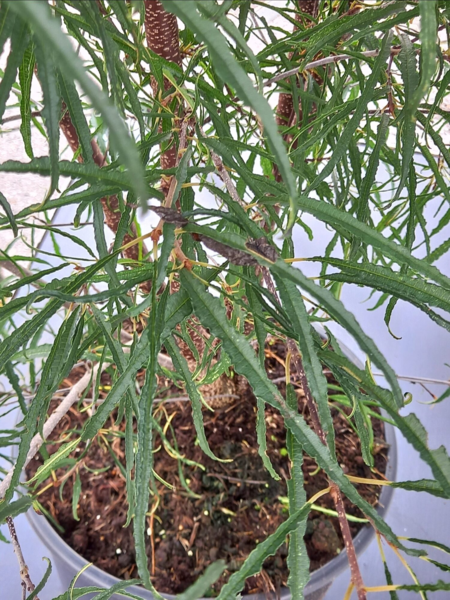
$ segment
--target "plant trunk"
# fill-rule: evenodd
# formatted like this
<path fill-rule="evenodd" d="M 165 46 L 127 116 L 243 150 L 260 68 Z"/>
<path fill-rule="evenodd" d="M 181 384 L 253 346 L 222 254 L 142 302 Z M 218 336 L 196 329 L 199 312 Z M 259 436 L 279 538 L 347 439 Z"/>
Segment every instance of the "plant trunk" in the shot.
<path fill-rule="evenodd" d="M 182 61 L 179 46 L 179 32 L 176 16 L 165 11 L 160 0 L 145 0 L 145 28 L 147 44 L 152 51 L 167 60 L 173 62 L 182 68 Z M 222 375 L 215 382 L 198 387 L 210 406 L 216 407 L 229 404 L 236 392 L 236 387 L 232 379 Z M 194 316 L 187 321 L 187 332 L 198 356 L 203 357 L 215 343 L 208 332 Z M 176 168 L 179 160 L 177 144 L 174 134 L 168 147 L 161 149 L 161 156 L 160 163 L 162 169 Z M 193 351 L 188 343 L 182 339 L 177 337 L 176 342 L 192 374 L 197 370 L 198 363 Z M 154 97 L 164 106 L 163 93 L 172 86 L 168 80 L 164 81 L 164 90 L 161 90 L 155 78 L 151 76 L 151 84 Z M 181 120 L 184 111 L 181 98 L 173 111 L 176 116 L 171 125 L 172 131 L 176 129 L 176 120 Z M 172 178 L 163 177 L 161 184 L 161 188 L 167 198 Z M 171 282 L 171 293 L 177 292 L 179 288 L 179 283 L 176 279 Z M 197 375 L 201 380 L 206 374 L 206 369 Z M 181 209 L 178 199 L 174 198 L 176 209 Z M 182 332 L 179 326 L 176 331 Z M 213 357 L 212 364 L 217 359 Z"/>
<path fill-rule="evenodd" d="M 145 29 L 147 44 L 152 51 L 166 60 L 174 63 L 181 67 L 182 63 L 179 45 L 179 33 L 177 19 L 175 15 L 165 11 L 160 0 L 145 0 Z M 161 147 L 161 156 L 160 163 L 162 169 L 167 169 L 174 168 L 177 163 L 177 151 L 176 142 L 173 135 L 167 146 L 167 141 L 165 148 Z M 152 75 L 151 82 L 154 97 L 161 102 L 164 90 L 160 90 L 156 80 Z M 166 197 L 170 186 L 170 178 L 163 177 L 161 184 L 161 188 Z M 169 81 L 165 80 L 164 86 L 167 90 L 171 85 Z M 181 116 L 182 110 L 176 110 L 175 114 Z M 172 123 L 172 130 L 176 124 Z M 162 131 L 162 125 L 160 125 L 160 131 Z"/>
<path fill-rule="evenodd" d="M 292 95 L 288 93 L 280 93 L 276 114 L 276 121 L 279 127 L 288 127 L 294 125 L 296 114 L 294 108 Z M 304 15 L 309 15 L 313 18 L 317 17 L 319 4 L 319 0 L 297 0 L 297 4 L 299 13 L 296 13 L 295 18 L 299 23 L 307 21 L 304 25 L 309 26 L 313 25 L 313 21 L 307 19 Z M 277 182 L 281 182 L 282 178 L 278 168 L 275 164 L 272 172 Z M 292 140 L 292 136 L 286 133 L 283 138 L 288 145 Z M 299 28 L 294 25 L 294 31 Z M 301 116 L 301 107 L 298 108 Z M 290 58 L 293 58 L 291 53 Z"/>
<path fill-rule="evenodd" d="M 115 195 L 101 198 L 102 205 L 106 224 L 114 233 L 117 233 L 121 215 L 118 197 Z M 60 127 L 74 153 L 78 151 L 80 146 L 78 134 L 64 101 L 62 104 L 62 117 L 60 121 Z M 137 243 L 125 249 L 123 253 L 125 257 L 133 261 L 137 261 L 148 252 L 143 241 L 142 243 L 141 257 L 139 250 L 139 244 Z M 106 164 L 105 158 L 100 149 L 96 141 L 92 138 L 91 143 L 93 160 L 100 169 Z M 128 233 L 125 234 L 123 243 L 128 244 L 137 238 L 137 233 L 134 225 L 132 224 Z M 77 161 L 83 163 L 83 158 L 79 153 Z"/>

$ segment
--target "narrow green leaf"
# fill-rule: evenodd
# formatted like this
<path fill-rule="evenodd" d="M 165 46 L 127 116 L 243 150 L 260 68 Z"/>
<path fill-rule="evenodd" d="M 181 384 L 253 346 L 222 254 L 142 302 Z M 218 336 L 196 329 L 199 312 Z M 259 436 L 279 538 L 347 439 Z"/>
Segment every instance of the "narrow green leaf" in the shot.
<path fill-rule="evenodd" d="M 129 360 L 122 374 L 112 387 L 105 400 L 97 409 L 95 413 L 84 425 L 81 435 L 81 440 L 86 441 L 92 439 L 105 422 L 109 415 L 129 389 L 133 382 L 139 369 L 140 369 L 149 361 L 149 353 L 148 332 L 144 331 L 130 356 Z"/>
<path fill-rule="evenodd" d="M 442 591 L 450 591 L 450 583 L 445 582 L 441 580 L 438 580 L 437 583 L 423 584 L 419 584 L 405 585 L 407 584 L 398 585 L 397 590 L 405 590 L 413 592 L 424 592 L 431 591 L 429 592 Z"/>
<path fill-rule="evenodd" d="M 165 325 L 162 334 L 162 340 L 163 342 L 169 337 L 176 326 L 192 313 L 192 306 L 188 295 L 185 290 L 181 289 L 180 291 L 170 296 L 167 302 L 165 318 Z"/>
<path fill-rule="evenodd" d="M 43 556 L 43 560 L 46 560 L 48 564 L 46 571 L 43 577 L 40 582 L 36 585 L 35 589 L 31 592 L 29 596 L 27 596 L 27 600 L 32 600 L 37 597 L 39 593 L 43 590 L 52 572 L 52 567 L 51 563 L 49 559 Z"/>
<path fill-rule="evenodd" d="M 16 18 L 12 26 L 11 37 L 11 47 L 4 72 L 0 84 L 0 123 L 2 120 L 8 99 L 12 87 L 16 80 L 17 71 L 21 63 L 25 51 L 28 46 L 30 38 L 29 26 L 20 19 Z M 8 18 L 13 17 L 10 14 Z"/>
<path fill-rule="evenodd" d="M 233 22 L 224 15 L 216 16 L 214 12 L 217 12 L 217 6 L 213 1 L 206 2 L 203 0 L 197 4 L 199 10 L 211 20 L 217 19 L 218 24 L 223 27 L 224 31 L 232 37 L 247 57 L 251 64 L 257 77 L 259 91 L 262 92 L 262 83 L 263 75 L 258 61 L 249 45 L 239 29 L 235 26 Z"/>
<path fill-rule="evenodd" d="M 257 435 L 258 453 L 266 469 L 274 480 L 279 481 L 280 477 L 274 468 L 267 453 L 266 425 L 265 418 L 265 403 L 262 399 L 257 397 L 257 414 L 256 427 Z"/>
<path fill-rule="evenodd" d="M 164 221 L 163 228 L 163 242 L 161 246 L 161 251 L 158 263 L 158 275 L 156 285 L 157 289 L 159 289 L 163 283 L 165 278 L 170 256 L 175 244 L 175 226 Z"/>
<path fill-rule="evenodd" d="M 91 78 L 82 61 L 72 47 L 69 37 L 64 34 L 57 21 L 52 15 L 48 4 L 44 2 L 20 2 L 8 0 L 8 4 L 12 10 L 31 25 L 35 34 L 41 43 L 46 46 L 47 51 L 52 51 L 60 69 L 78 81 L 91 100 L 94 106 L 101 114 L 109 130 L 112 144 L 117 151 L 128 170 L 129 179 L 132 183 L 136 195 L 141 201 L 145 201 L 149 196 L 148 190 L 144 177 L 144 173 L 137 149 L 130 137 L 126 128 L 117 111 L 108 98 L 98 87 L 96 82 Z"/>
<path fill-rule="evenodd" d="M 196 582 L 189 587 L 186 591 L 176 596 L 176 600 L 198 600 L 204 597 L 213 584 L 219 579 L 225 569 L 226 565 L 223 560 L 219 560 L 208 566 L 203 574 L 198 578 Z"/>
<path fill-rule="evenodd" d="M 436 69 L 437 33 L 436 8 L 436 0 L 419 0 L 420 20 L 421 61 L 420 64 L 420 81 L 408 107 L 408 110 L 413 116 L 416 111 L 425 94 L 431 89 L 432 79 Z"/>
<path fill-rule="evenodd" d="M 450 71 L 447 71 L 440 81 L 438 81 L 439 86 L 435 97 L 426 119 L 425 132 L 428 134 L 430 126 L 432 119 L 435 114 L 437 109 L 441 106 L 442 101 L 444 97 L 448 92 L 448 88 L 450 84 Z"/>
<path fill-rule="evenodd" d="M 76 521 L 80 520 L 77 512 L 79 499 L 81 492 L 81 481 L 80 476 L 78 471 L 76 474 L 75 480 L 73 484 L 72 501 L 72 513 L 73 517 Z"/>
<path fill-rule="evenodd" d="M 116 58 L 116 68 L 126 91 L 132 110 L 138 122 L 141 142 L 145 140 L 146 132 L 146 126 L 144 120 L 141 103 L 136 91 L 134 82 L 131 79 L 130 74 L 119 58 Z M 120 0 L 115 3 L 117 5 L 122 5 Z"/>
<path fill-rule="evenodd" d="M 365 175 L 362 181 L 358 202 L 357 211 L 357 219 L 366 223 L 369 213 L 369 200 L 372 187 L 378 170 L 380 159 L 380 152 L 386 141 L 390 119 L 388 113 L 383 113 L 378 129 L 376 144 L 370 156 Z M 360 239 L 354 238 L 350 252 L 350 259 L 354 257 L 360 244 Z"/>
<path fill-rule="evenodd" d="M 30 495 L 25 495 L 17 500 L 9 503 L 6 500 L 0 501 L 0 523 L 3 523 L 8 516 L 13 518 L 27 511 L 32 504 L 33 499 Z"/>
<path fill-rule="evenodd" d="M 188 394 L 191 401 L 193 419 L 199 444 L 203 452 L 210 458 L 223 462 L 229 461 L 223 461 L 214 455 L 210 448 L 205 434 L 202 410 L 202 402 L 199 391 L 193 379 L 185 359 L 182 355 L 173 337 L 169 337 L 165 339 L 164 345 L 172 360 L 177 373 L 183 380 Z"/>
<path fill-rule="evenodd" d="M 61 175 L 74 178 L 79 178 L 87 183 L 97 184 L 102 181 L 106 184 L 114 186 L 118 186 L 122 189 L 127 190 L 131 188 L 131 184 L 127 174 L 105 168 L 99 168 L 93 165 L 79 163 L 68 161 L 60 161 L 58 164 L 58 169 Z M 11 160 L 0 164 L 0 172 L 33 173 L 41 175 L 51 175 L 52 166 L 48 157 L 38 157 L 27 163 L 23 163 Z"/>
<path fill-rule="evenodd" d="M 43 91 L 43 107 L 41 111 L 48 136 L 50 163 L 51 186 L 47 198 L 51 195 L 54 190 L 58 188 L 59 174 L 59 143 L 60 129 L 59 125 L 61 109 L 60 93 L 58 88 L 56 70 L 53 53 L 48 47 L 47 43 L 41 46 L 41 40 L 36 40 L 34 45 L 36 57 L 38 75 L 39 81 Z"/>
<path fill-rule="evenodd" d="M 446 494 L 443 491 L 442 486 L 438 482 L 434 480 L 423 479 L 419 480 L 396 482 L 392 482 L 391 487 L 393 487 L 407 490 L 408 491 L 421 492 L 425 492 L 435 496 L 443 498 L 447 498 Z"/>
<path fill-rule="evenodd" d="M 157 315 L 161 308 L 161 304 L 157 309 L 156 298 L 156 286 L 154 280 L 151 293 L 152 299 L 152 307 L 145 337 L 143 336 L 147 343 L 148 360 L 146 370 L 145 381 L 140 395 L 137 437 L 138 444 L 135 462 L 135 477 L 136 487 L 135 510 L 133 534 L 136 548 L 136 564 L 138 568 L 138 572 L 146 588 L 154 590 L 150 577 L 146 547 L 147 516 L 149 499 L 149 485 L 152 476 L 153 458 L 153 402 L 156 390 L 157 357 L 160 347 L 160 338 L 162 323 L 157 323 Z M 168 288 L 162 298 L 167 299 Z"/>
<path fill-rule="evenodd" d="M 309 317 L 300 292 L 294 283 L 283 277 L 276 275 L 274 276 L 283 306 L 291 320 L 291 328 L 295 332 L 301 355 L 307 381 L 313 398 L 317 405 L 320 421 L 326 437 L 331 454 L 335 457 L 335 444 L 333 423 L 328 402 L 328 395 L 327 382 L 320 362 L 316 353 Z"/>
<path fill-rule="evenodd" d="M 370 468 L 374 468 L 374 458 L 372 453 L 373 447 L 373 433 L 371 427 L 370 417 L 366 411 L 360 395 L 357 394 L 348 398 L 353 401 L 355 410 L 354 418 L 358 435 L 360 439 L 362 456 L 364 461 Z"/>
<path fill-rule="evenodd" d="M 9 360 L 5 366 L 5 374 L 9 381 L 13 390 L 16 393 L 19 405 L 22 412 L 25 415 L 27 411 L 27 405 L 21 388 L 19 379 L 17 375 L 14 370 L 13 366 Z"/>
<path fill-rule="evenodd" d="M 132 399 L 127 398 L 125 404 L 125 447 L 126 469 L 126 486 L 128 507 L 126 523 L 123 526 L 126 527 L 130 524 L 134 514 L 134 508 L 136 500 L 136 493 L 135 482 L 133 478 L 133 474 L 135 470 L 135 465 L 134 440 L 135 436 L 134 431 L 133 406 Z"/>
<path fill-rule="evenodd" d="M 46 480 L 50 476 L 52 472 L 60 466 L 71 452 L 73 452 L 78 445 L 80 440 L 76 439 L 60 445 L 57 451 L 52 454 L 41 466 L 39 466 L 35 474 L 31 478 L 27 480 L 28 484 L 34 483 L 39 484 Z"/>
<path fill-rule="evenodd" d="M 94 234 L 97 250 L 101 259 L 102 259 L 108 256 L 108 251 L 104 228 L 104 212 L 101 203 L 98 201 L 93 203 L 93 207 L 94 219 L 93 217 Z M 113 261 L 106 263 L 105 269 L 110 278 L 112 286 L 116 288 L 120 287 L 120 284 Z"/>
<path fill-rule="evenodd" d="M 18 230 L 16 221 L 11 209 L 11 207 L 5 196 L 0 192 L 0 204 L 4 211 L 13 231 L 14 237 L 18 237 Z"/>
<path fill-rule="evenodd" d="M 419 81 L 419 76 L 417 70 L 417 59 L 415 49 L 408 35 L 404 34 L 399 34 L 402 49 L 399 55 L 400 69 L 404 86 L 406 112 L 408 112 L 413 96 L 416 91 Z"/>
<path fill-rule="evenodd" d="M 143 583 L 138 579 L 131 579 L 126 581 L 120 581 L 109 588 L 109 589 L 100 591 L 96 596 L 92 597 L 92 600 L 108 600 L 113 597 L 113 595 L 117 594 L 121 597 L 130 598 L 136 600 L 142 600 L 142 598 L 128 592 L 126 592 L 127 587 Z M 94 590 L 99 592 L 99 587 Z M 67 599 L 72 600 L 72 595 Z M 74 593 L 77 590 L 73 590 Z"/>
<path fill-rule="evenodd" d="M 304 539 L 306 528 L 306 520 L 301 520 L 296 529 L 291 532 L 289 538 L 289 551 L 287 561 L 289 571 L 288 584 L 293 600 L 303 600 L 304 596 L 303 591 L 310 577 L 309 570 L 310 563 Z M 294 515 L 306 502 L 306 492 L 304 488 L 304 481 L 302 468 L 303 458 L 303 448 L 288 430 L 286 441 L 287 448 L 291 464 L 291 478 L 287 481 L 290 515 Z M 294 412 L 298 412 L 298 399 L 294 387 L 289 383 L 286 388 L 286 398 L 288 405 Z"/>
<path fill-rule="evenodd" d="M 416 538 L 407 538 L 410 542 L 422 544 L 429 545 L 443 551 L 444 552 L 448 554 L 450 554 L 450 547 L 438 542 L 431 540 L 427 540 Z"/>
<path fill-rule="evenodd" d="M 379 55 L 376 60 L 372 71 L 367 81 L 356 108 L 354 114 L 345 128 L 338 142 L 331 158 L 323 169 L 308 188 L 306 192 L 308 193 L 315 189 L 330 175 L 337 164 L 345 154 L 352 138 L 357 129 L 369 103 L 374 93 L 381 69 L 386 63 L 387 58 L 390 52 L 390 46 L 393 33 L 389 32 L 384 36 Z"/>
<path fill-rule="evenodd" d="M 0 7 L 0 54 L 3 52 L 4 46 L 7 40 L 10 36 L 14 26 L 16 17 L 9 10 L 9 6 L 3 3 Z"/>
<path fill-rule="evenodd" d="M 58 78 L 58 82 L 62 97 L 66 105 L 66 109 L 69 113 L 72 123 L 76 130 L 81 149 L 81 154 L 85 163 L 89 164 L 93 164 L 93 160 L 91 142 L 91 136 L 89 128 L 83 108 L 82 103 L 75 85 L 74 81 L 67 76 L 63 70 L 58 70 L 57 74 Z"/>
<path fill-rule="evenodd" d="M 31 141 L 31 104 L 30 100 L 31 90 L 31 85 L 34 72 L 35 62 L 34 47 L 31 43 L 26 50 L 21 64 L 19 68 L 19 79 L 21 91 L 20 109 L 21 119 L 20 130 L 24 144 L 25 150 L 31 160 L 33 157 L 33 151 Z"/>
<path fill-rule="evenodd" d="M 422 153 L 434 175 L 437 184 L 448 202 L 450 203 L 450 192 L 448 184 L 445 181 L 442 175 L 435 157 L 431 153 L 427 146 L 418 144 Z"/>
<path fill-rule="evenodd" d="M 311 505 L 307 503 L 287 519 L 283 524 L 279 526 L 275 532 L 257 545 L 244 562 L 239 571 L 235 572 L 230 578 L 227 584 L 224 585 L 218 597 L 218 600 L 235 600 L 237 596 L 244 586 L 245 580 L 249 577 L 258 573 L 267 557 L 273 555 L 284 542 L 288 534 L 291 534 L 298 526 L 301 522 L 306 521 Z"/>

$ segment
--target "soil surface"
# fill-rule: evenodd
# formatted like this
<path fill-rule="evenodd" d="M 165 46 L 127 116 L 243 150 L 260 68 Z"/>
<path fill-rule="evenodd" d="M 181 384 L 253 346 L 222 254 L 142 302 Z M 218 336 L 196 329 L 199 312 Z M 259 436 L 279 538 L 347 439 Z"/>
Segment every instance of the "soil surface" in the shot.
<path fill-rule="evenodd" d="M 215 596 L 232 572 L 238 569 L 257 543 L 275 531 L 288 515 L 286 480 L 290 477 L 290 463 L 286 449 L 286 433 L 282 417 L 272 407 L 266 406 L 267 453 L 281 480 L 275 481 L 263 466 L 256 439 L 256 400 L 246 384 L 241 382 L 242 397 L 228 406 L 203 413 L 206 435 L 212 451 L 219 459 L 232 459 L 232 462 L 219 462 L 205 456 L 198 444 L 189 401 L 172 399 L 185 393 L 161 378 L 158 396 L 166 399 L 155 404 L 154 415 L 161 433 L 154 432 L 154 492 L 150 499 L 148 522 L 147 555 L 154 585 L 159 592 L 176 594 L 186 590 L 213 561 L 224 559 L 228 568 L 209 593 Z M 124 423 L 114 413 L 85 453 L 85 444 L 80 444 L 64 466 L 56 470 L 54 476 L 40 484 L 38 500 L 68 544 L 89 561 L 115 576 L 126 579 L 137 576 L 132 526 L 125 526 L 128 506 L 126 501 Z M 380 478 L 386 469 L 387 452 L 382 421 L 373 418 L 375 467 L 373 474 L 362 459 L 359 441 L 345 415 L 351 410 L 339 404 L 337 394 L 332 411 L 336 435 L 337 458 L 346 473 L 367 478 Z M 312 509 L 308 519 L 305 541 L 312 572 L 336 556 L 344 547 L 337 519 Z M 275 591 L 286 584 L 288 576 L 286 561 L 288 549 L 285 543 L 275 555 L 267 560 L 261 573 L 247 580 L 245 593 Z M 52 435 L 45 452 L 52 455 L 64 443 L 78 435 L 87 417 L 86 403 L 74 406 Z M 303 469 L 307 498 L 328 487 L 327 478 L 312 459 L 305 455 Z M 266 347 L 266 368 L 270 379 L 284 378 L 285 345 L 274 341 Z M 358 492 L 373 506 L 377 505 L 380 487 L 357 484 Z M 297 386 L 300 413 L 309 421 L 309 416 L 302 390 Z M 67 388 L 83 375 L 85 369 L 79 366 L 63 384 Z M 316 504 L 327 509 L 335 509 L 330 494 L 318 498 Z M 39 456 L 28 465 L 27 474 L 30 478 L 44 460 Z M 359 510 L 345 498 L 346 514 L 363 517 Z M 102 374 L 103 394 L 107 394 L 111 381 L 111 375 Z M 350 522 L 351 534 L 355 535 L 364 524 Z M 84 457 L 77 467 L 72 459 L 82 453 Z M 277 384 L 283 395 L 286 385 L 282 382 Z M 60 402 L 53 400 L 51 410 Z M 336 383 L 327 375 L 330 385 Z"/>

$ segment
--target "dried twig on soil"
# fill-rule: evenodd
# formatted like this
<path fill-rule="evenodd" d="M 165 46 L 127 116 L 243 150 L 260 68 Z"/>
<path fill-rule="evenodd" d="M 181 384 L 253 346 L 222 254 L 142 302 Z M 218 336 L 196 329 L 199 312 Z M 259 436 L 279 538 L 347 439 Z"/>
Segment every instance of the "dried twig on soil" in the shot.
<path fill-rule="evenodd" d="M 53 413 L 49 417 L 45 423 L 43 429 L 44 438 L 47 439 L 63 417 L 69 410 L 74 403 L 76 403 L 89 384 L 91 380 L 96 378 L 100 365 L 96 365 L 92 370 L 87 370 L 81 379 L 73 385 L 69 393 Z M 44 442 L 40 434 L 36 434 L 32 439 L 29 450 L 27 454 L 23 468 L 25 468 L 34 457 Z M 0 500 L 4 497 L 12 478 L 15 468 L 13 466 L 0 484 Z M 103 368 L 107 368 L 108 364 L 103 364 Z"/>

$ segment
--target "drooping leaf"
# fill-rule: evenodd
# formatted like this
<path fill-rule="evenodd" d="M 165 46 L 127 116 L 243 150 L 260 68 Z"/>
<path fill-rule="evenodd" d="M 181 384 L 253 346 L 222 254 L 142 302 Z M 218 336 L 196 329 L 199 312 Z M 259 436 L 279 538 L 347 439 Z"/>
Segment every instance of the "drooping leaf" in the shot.
<path fill-rule="evenodd" d="M 15 501 L 8 503 L 5 501 L 0 501 L 0 523 L 3 523 L 8 516 L 13 518 L 27 511 L 32 504 L 33 499 L 30 495 L 25 495 Z"/>
<path fill-rule="evenodd" d="M 273 555 L 285 540 L 287 535 L 292 533 L 298 526 L 301 522 L 306 521 L 310 508 L 310 504 L 306 503 L 283 523 L 277 529 L 273 534 L 268 537 L 255 548 L 244 562 L 239 571 L 235 572 L 230 578 L 227 584 L 224 585 L 218 597 L 218 600 L 234 600 L 242 589 L 247 578 L 259 572 L 263 564 L 267 557 Z"/>
<path fill-rule="evenodd" d="M 181 353 L 173 337 L 169 337 L 165 339 L 164 344 L 171 358 L 177 373 L 182 377 L 188 394 L 191 401 L 193 420 L 195 427 L 199 444 L 201 448 L 206 455 L 214 460 L 219 460 L 211 450 L 205 434 L 202 411 L 202 402 L 198 388 L 192 378 L 192 374 L 189 370 L 186 360 Z"/>
<path fill-rule="evenodd" d="M 17 71 L 22 61 L 24 53 L 28 46 L 30 39 L 30 33 L 28 25 L 21 18 L 15 18 L 11 23 L 11 46 L 5 69 L 0 84 L 0 121 L 1 123 L 6 107 L 6 103 L 10 94 L 12 86 L 15 83 Z M 13 16 L 10 11 L 7 12 L 7 5 L 2 4 L 2 14 L 6 20 L 4 23 L 5 31 L 7 31 L 7 23 Z"/>
<path fill-rule="evenodd" d="M 295 332 L 307 381 L 312 396 L 317 406 L 320 422 L 326 437 L 331 454 L 335 457 L 335 444 L 333 423 L 328 402 L 328 395 L 327 382 L 320 362 L 317 356 L 307 311 L 300 292 L 294 283 L 275 274 L 275 280 L 283 306 L 290 317 L 292 330 Z"/>
<path fill-rule="evenodd" d="M 17 224 L 10 205 L 8 201 L 4 195 L 0 191 L 0 204 L 4 211 L 13 231 L 14 236 L 17 237 L 18 235 L 18 229 Z"/>
<path fill-rule="evenodd" d="M 309 569 L 310 563 L 306 548 L 304 537 L 306 529 L 306 520 L 301 520 L 295 529 L 289 534 L 289 551 L 287 561 L 289 571 L 288 584 L 293 600 L 303 600 L 304 596 L 303 591 L 310 577 Z M 289 504 L 289 512 L 292 517 L 306 502 L 306 492 L 304 488 L 304 480 L 302 468 L 303 458 L 303 448 L 294 437 L 290 431 L 287 431 L 286 443 L 291 463 L 291 478 L 287 481 Z M 293 384 L 288 384 L 286 390 L 286 397 L 289 407 L 294 411 L 298 411 L 298 399 Z"/>
<path fill-rule="evenodd" d="M 276 125 L 273 112 L 266 98 L 257 92 L 248 76 L 231 53 L 225 38 L 215 24 L 200 15 L 195 2 L 185 2 L 181 0 L 163 0 L 163 5 L 166 10 L 175 14 L 203 41 L 207 44 L 209 52 L 215 67 L 223 79 L 233 86 L 242 100 L 252 107 L 259 116 L 264 127 L 264 131 L 285 183 L 289 191 L 292 210 L 291 220 L 295 217 L 294 213 L 297 190 L 295 182 L 281 136 Z"/>
<path fill-rule="evenodd" d="M 50 189 L 47 196 L 48 197 L 58 188 L 59 174 L 59 148 L 60 128 L 59 124 L 61 111 L 60 93 L 57 81 L 56 65 L 55 64 L 53 50 L 49 49 L 46 44 L 43 46 L 41 40 L 35 40 L 35 49 L 38 78 L 43 91 L 43 107 L 41 112 L 47 132 L 48 138 L 50 161 L 50 172 L 51 180 Z"/>
<path fill-rule="evenodd" d="M 31 141 L 31 104 L 30 100 L 32 79 L 34 74 L 35 62 L 34 47 L 32 42 L 25 51 L 22 62 L 19 68 L 19 79 L 21 91 L 20 109 L 21 119 L 20 130 L 24 144 L 25 150 L 31 160 L 33 157 L 33 151 Z"/>
<path fill-rule="evenodd" d="M 44 2 L 31 2 L 19 3 L 8 0 L 8 4 L 12 10 L 31 25 L 36 36 L 42 45 L 47 45 L 48 50 L 54 52 L 54 58 L 58 66 L 78 81 L 91 100 L 96 109 L 100 112 L 109 129 L 112 142 L 128 171 L 129 177 L 137 197 L 144 201 L 149 197 L 147 186 L 145 182 L 143 169 L 138 152 L 128 133 L 126 128 L 117 111 L 108 98 L 91 78 L 83 63 L 74 50 L 68 37 L 63 33 L 56 19 L 52 16 L 49 5 Z"/>

